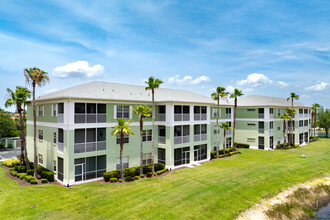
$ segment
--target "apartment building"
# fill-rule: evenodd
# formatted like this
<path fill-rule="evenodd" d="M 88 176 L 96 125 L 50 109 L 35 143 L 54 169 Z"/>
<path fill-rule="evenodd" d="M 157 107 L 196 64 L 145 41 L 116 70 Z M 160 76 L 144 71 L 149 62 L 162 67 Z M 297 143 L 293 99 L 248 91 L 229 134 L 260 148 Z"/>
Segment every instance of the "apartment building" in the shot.
<path fill-rule="evenodd" d="M 40 97 L 36 100 L 37 112 L 37 140 L 38 162 L 56 173 L 56 179 L 66 185 L 70 185 L 102 178 L 104 172 L 119 169 L 119 137 L 111 136 L 112 127 L 116 125 L 116 118 L 132 119 L 131 128 L 135 134 L 134 136 L 125 136 L 123 156 L 124 168 L 140 165 L 139 153 L 140 149 L 139 118 L 133 111 L 134 105 L 151 105 L 151 91 L 146 91 L 144 86 L 139 86 L 102 82 L 92 82 L 73 87 Z M 187 91 L 158 88 L 155 93 L 155 161 L 166 165 L 166 167 L 173 169 L 209 160 L 211 152 L 216 145 L 216 116 L 217 112 L 215 102 L 209 97 Z M 152 121 L 151 117 L 144 119 L 144 130 L 143 141 L 144 147 L 143 161 L 145 165 L 151 163 L 151 153 Z M 28 154 L 31 161 L 33 153 L 33 116 L 32 106 L 28 106 L 27 137 Z M 220 122 L 228 122 L 232 124 L 233 116 L 233 107 L 228 103 L 221 100 L 221 107 L 219 112 Z M 220 147 L 225 140 L 227 148 L 232 145 L 230 130 L 223 141 L 223 132 L 220 128 Z"/>
<path fill-rule="evenodd" d="M 279 116 L 286 111 L 287 108 L 291 108 L 291 102 L 285 99 L 256 95 L 250 95 L 239 99 L 238 103 L 236 125 L 236 133 L 235 142 L 238 142 L 250 144 L 250 148 L 261 149 L 274 149 L 277 144 L 283 143 L 283 120 Z M 308 143 L 309 139 L 311 123 L 311 115 L 309 107 L 296 102 L 294 102 L 294 107 L 297 113 L 293 118 L 293 128 L 289 122 L 286 122 L 286 129 L 285 134 L 286 142 L 288 142 L 289 135 L 292 135 L 294 140 L 295 144 L 300 144 Z M 292 131 L 292 134 L 288 131 Z"/>

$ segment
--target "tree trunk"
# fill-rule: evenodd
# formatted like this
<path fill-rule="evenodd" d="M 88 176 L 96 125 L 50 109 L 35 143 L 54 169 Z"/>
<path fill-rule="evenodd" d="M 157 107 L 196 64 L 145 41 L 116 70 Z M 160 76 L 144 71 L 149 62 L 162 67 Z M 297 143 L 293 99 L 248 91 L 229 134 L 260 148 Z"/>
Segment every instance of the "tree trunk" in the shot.
<path fill-rule="evenodd" d="M 124 134 L 121 130 L 121 135 L 120 150 L 120 175 L 121 179 L 124 179 L 123 168 L 122 156 L 124 141 Z"/>
<path fill-rule="evenodd" d="M 225 149 L 226 143 L 225 139 L 226 133 L 226 129 L 224 129 L 224 138 L 223 149 L 224 157 L 225 155 Z"/>
<path fill-rule="evenodd" d="M 38 175 L 37 177 L 37 167 L 38 163 L 37 158 L 37 150 L 36 133 L 36 114 L 35 97 L 35 88 L 36 84 L 34 80 L 32 84 L 33 86 L 33 113 L 34 129 L 34 176 L 37 180 Z"/>
<path fill-rule="evenodd" d="M 216 152 L 217 150 L 216 154 L 217 158 L 219 157 L 219 122 L 218 124 L 219 116 L 219 101 L 220 97 L 218 97 L 217 104 L 217 113 L 216 126 L 217 130 L 216 128 L 217 134 L 217 147 Z"/>
<path fill-rule="evenodd" d="M 314 129 L 313 128 L 314 132 L 314 139 L 316 136 L 316 109 L 314 112 L 314 118 L 313 127 Z"/>
<path fill-rule="evenodd" d="M 155 134 L 154 130 L 154 126 L 155 114 L 154 99 L 154 89 L 152 89 L 152 174 L 156 173 L 155 172 L 154 165 L 154 132 Z"/>
<path fill-rule="evenodd" d="M 140 117 L 140 142 L 141 146 L 140 151 L 140 175 L 144 174 L 143 173 L 143 118 L 141 114 Z"/>
<path fill-rule="evenodd" d="M 286 124 L 284 119 L 283 124 L 283 147 L 285 150 L 285 143 L 286 141 L 285 140 L 285 136 Z"/>
<path fill-rule="evenodd" d="M 20 161 L 20 165 L 23 166 L 24 164 L 24 138 L 25 140 L 24 133 L 24 125 L 22 117 L 22 113 L 21 110 L 22 112 L 21 106 L 17 104 L 17 110 L 19 115 L 20 125 L 20 138 L 21 150 Z"/>
<path fill-rule="evenodd" d="M 236 121 L 236 117 L 237 103 L 237 99 L 235 96 L 234 114 L 234 118 L 233 127 L 233 151 L 235 151 L 235 131 Z"/>

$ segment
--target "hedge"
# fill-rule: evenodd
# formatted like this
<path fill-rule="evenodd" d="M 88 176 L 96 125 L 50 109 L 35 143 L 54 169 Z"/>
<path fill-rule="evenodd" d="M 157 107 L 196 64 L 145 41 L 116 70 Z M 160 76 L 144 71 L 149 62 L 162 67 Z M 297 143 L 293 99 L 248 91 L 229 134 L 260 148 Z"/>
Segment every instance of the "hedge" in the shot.
<path fill-rule="evenodd" d="M 25 179 L 25 175 L 26 176 L 28 175 L 25 173 L 19 173 L 18 176 L 20 179 Z"/>
<path fill-rule="evenodd" d="M 113 183 L 118 181 L 118 179 L 116 178 L 110 178 L 110 182 L 112 182 Z"/>
<path fill-rule="evenodd" d="M 34 170 L 32 169 L 28 170 L 25 172 L 29 175 L 33 176 L 34 174 Z"/>
<path fill-rule="evenodd" d="M 51 171 L 47 169 L 40 165 L 37 165 L 37 172 L 42 178 L 46 179 L 50 182 L 54 182 L 54 173 Z"/>
<path fill-rule="evenodd" d="M 48 180 L 46 179 L 41 179 L 41 183 L 48 183 Z"/>
<path fill-rule="evenodd" d="M 249 144 L 241 143 L 234 143 L 235 148 L 248 148 L 251 146 Z"/>
<path fill-rule="evenodd" d="M 36 179 L 32 176 L 30 175 L 26 175 L 28 176 L 25 176 L 25 180 L 28 182 L 32 181 L 30 180 L 34 180 Z"/>
<path fill-rule="evenodd" d="M 8 167 L 14 167 L 19 165 L 20 164 L 20 160 L 18 159 L 12 159 L 14 158 L 3 161 L 3 164 Z"/>
<path fill-rule="evenodd" d="M 228 154 L 234 150 L 231 148 L 227 148 L 225 149 L 226 155 L 230 155 Z M 216 157 L 216 151 L 211 151 L 211 159 L 217 158 Z M 223 149 L 219 149 L 219 156 L 223 155 L 224 153 L 223 154 Z"/>
<path fill-rule="evenodd" d="M 11 175 L 13 176 L 17 176 L 17 171 L 10 171 Z"/>
<path fill-rule="evenodd" d="M 157 175 L 161 175 L 167 171 L 168 171 L 168 168 L 162 170 L 160 170 L 156 172 Z"/>
<path fill-rule="evenodd" d="M 132 177 L 131 176 L 127 176 L 125 177 L 124 178 L 125 182 L 127 182 L 132 181 Z"/>
<path fill-rule="evenodd" d="M 152 172 L 149 172 L 145 175 L 147 175 L 147 177 L 152 177 Z"/>
<path fill-rule="evenodd" d="M 289 143 L 286 143 L 285 145 L 285 149 L 289 149 L 295 148 L 299 147 L 299 144 L 295 144 L 294 146 L 289 146 Z M 276 145 L 276 149 L 284 149 L 283 147 L 283 143 L 281 144 Z"/>
<path fill-rule="evenodd" d="M 38 184 L 38 181 L 34 179 L 30 181 L 30 184 Z"/>

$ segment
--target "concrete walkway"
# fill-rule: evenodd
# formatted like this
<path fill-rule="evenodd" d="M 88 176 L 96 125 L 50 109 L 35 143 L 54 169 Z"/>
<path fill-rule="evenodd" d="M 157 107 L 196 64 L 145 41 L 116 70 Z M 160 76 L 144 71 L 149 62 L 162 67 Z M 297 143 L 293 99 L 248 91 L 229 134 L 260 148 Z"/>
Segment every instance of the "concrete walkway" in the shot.
<path fill-rule="evenodd" d="M 12 158 L 16 158 L 18 154 L 19 156 L 20 152 L 20 149 L 1 149 L 0 152 L 0 161 L 6 160 Z"/>

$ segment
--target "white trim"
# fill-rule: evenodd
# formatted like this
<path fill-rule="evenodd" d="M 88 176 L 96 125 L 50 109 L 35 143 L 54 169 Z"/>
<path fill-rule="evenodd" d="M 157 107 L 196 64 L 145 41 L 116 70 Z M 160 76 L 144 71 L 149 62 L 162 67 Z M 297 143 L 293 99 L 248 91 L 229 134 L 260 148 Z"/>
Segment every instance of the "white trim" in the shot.
<path fill-rule="evenodd" d="M 132 115 L 134 115 L 132 113 L 133 109 L 132 111 L 132 106 L 130 104 L 129 109 L 129 118 L 132 119 Z"/>
<path fill-rule="evenodd" d="M 117 105 L 114 105 L 114 119 L 117 119 Z"/>

